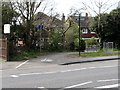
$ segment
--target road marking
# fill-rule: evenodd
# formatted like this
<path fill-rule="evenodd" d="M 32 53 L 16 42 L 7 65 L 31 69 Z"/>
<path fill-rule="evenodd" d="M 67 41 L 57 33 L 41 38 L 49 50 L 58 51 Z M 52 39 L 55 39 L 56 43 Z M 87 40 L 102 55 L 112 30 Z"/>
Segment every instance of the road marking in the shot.
<path fill-rule="evenodd" d="M 93 69 L 98 67 L 89 67 L 89 69 Z"/>
<path fill-rule="evenodd" d="M 73 88 L 78 86 L 82 86 L 93 82 L 91 81 L 90 81 L 83 83 L 79 84 L 66 87 L 64 88 Z"/>
<path fill-rule="evenodd" d="M 109 85 L 97 87 L 94 88 L 118 88 L 116 87 L 120 86 L 120 84 L 115 84 L 113 85 Z"/>
<path fill-rule="evenodd" d="M 19 77 L 16 75 L 11 75 L 11 77 Z"/>
<path fill-rule="evenodd" d="M 82 70 L 89 69 L 102 68 L 115 67 L 117 66 L 105 66 L 103 67 L 93 67 L 83 68 L 70 70 L 59 71 L 49 72 L 44 72 L 36 73 L 32 73 L 20 74 L 17 76 L 22 76 L 31 75 L 35 75 L 42 74 L 40 75 L 44 74 L 48 74 L 59 73 L 69 72 L 73 71 L 77 71 Z M 24 61 L 24 63 L 25 63 L 25 62 Z M 23 64 L 23 63 L 22 62 L 22 64 Z"/>
<path fill-rule="evenodd" d="M 42 59 L 41 62 L 52 62 L 54 60 L 50 59 L 44 58 L 46 59 Z"/>
<path fill-rule="evenodd" d="M 115 66 L 103 66 L 103 68 L 113 67 L 117 67 Z M 102 68 L 102 67 L 101 66 L 101 68 Z"/>
<path fill-rule="evenodd" d="M 26 60 L 26 61 L 20 64 L 16 67 L 16 69 L 20 67 L 29 61 L 30 60 Z"/>
<path fill-rule="evenodd" d="M 44 87 L 37 87 L 40 88 L 46 88 Z"/>
<path fill-rule="evenodd" d="M 19 74 L 19 76 L 23 76 L 30 75 L 38 75 L 43 74 L 47 74 L 58 73 L 56 72 L 46 72 L 42 73 L 31 73 L 23 74 Z"/>
<path fill-rule="evenodd" d="M 120 80 L 120 79 L 111 79 L 107 80 L 99 80 L 96 82 L 103 82 L 112 81 L 116 81 Z"/>
<path fill-rule="evenodd" d="M 59 71 L 61 72 L 66 72 L 77 71 L 86 69 L 88 68 L 82 68 L 78 69 L 71 70 Z"/>
<path fill-rule="evenodd" d="M 62 71 L 50 72 L 37 73 L 32 73 L 20 74 L 18 75 L 21 76 L 32 75 L 45 74 L 50 74 L 63 72 L 71 72 L 72 71 L 83 70 L 87 68 L 82 68 L 80 69 L 68 70 Z"/>

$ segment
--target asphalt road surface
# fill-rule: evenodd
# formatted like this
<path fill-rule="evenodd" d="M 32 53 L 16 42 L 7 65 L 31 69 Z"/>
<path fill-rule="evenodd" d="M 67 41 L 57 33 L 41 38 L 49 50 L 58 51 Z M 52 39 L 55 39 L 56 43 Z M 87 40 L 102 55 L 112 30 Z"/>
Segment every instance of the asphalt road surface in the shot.
<path fill-rule="evenodd" d="M 87 63 L 83 63 L 71 65 L 55 65 L 48 67 L 45 66 L 45 68 L 38 67 L 34 68 L 30 67 L 32 68 L 13 69 L 1 71 L 3 72 L 2 81 L 2 88 L 57 88 L 66 89 L 66 90 L 70 88 L 118 88 L 119 85 L 120 87 L 119 80 L 120 80 L 118 76 L 119 72 L 118 73 L 118 68 L 120 68 L 118 64 L 118 60 L 114 60 L 110 61 L 104 61 Z"/>

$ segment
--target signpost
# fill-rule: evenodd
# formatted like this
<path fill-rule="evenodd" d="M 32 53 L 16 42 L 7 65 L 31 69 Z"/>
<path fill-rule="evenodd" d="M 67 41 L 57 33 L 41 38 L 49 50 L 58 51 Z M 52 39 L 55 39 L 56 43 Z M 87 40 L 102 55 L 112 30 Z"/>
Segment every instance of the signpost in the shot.
<path fill-rule="evenodd" d="M 10 32 L 10 24 L 4 24 L 4 34 L 9 34 Z"/>
<path fill-rule="evenodd" d="M 41 30 L 43 30 L 43 25 L 41 23 L 39 26 L 38 24 L 38 29 L 40 33 L 40 40 L 39 41 L 40 51 L 41 53 Z"/>
<path fill-rule="evenodd" d="M 4 34 L 9 34 L 10 34 L 10 24 L 4 24 Z M 7 57 L 6 55 L 7 58 L 7 62 L 9 59 L 9 35 L 8 35 L 7 42 Z"/>
<path fill-rule="evenodd" d="M 80 20 L 81 16 L 81 12 L 79 15 L 79 49 L 78 47 L 79 53 L 79 57 L 80 55 L 80 31 L 81 27 L 80 29 L 81 24 L 80 26 L 80 22 L 81 18 Z"/>

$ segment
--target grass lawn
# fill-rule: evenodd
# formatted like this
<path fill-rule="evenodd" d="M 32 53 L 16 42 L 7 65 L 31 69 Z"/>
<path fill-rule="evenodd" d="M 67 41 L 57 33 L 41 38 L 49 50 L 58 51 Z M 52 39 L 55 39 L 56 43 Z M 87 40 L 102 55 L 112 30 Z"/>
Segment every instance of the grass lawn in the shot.
<path fill-rule="evenodd" d="M 101 51 L 97 52 L 89 52 L 81 53 L 81 57 L 95 57 L 108 56 L 120 55 L 120 53 L 112 52 L 108 52 Z M 74 56 L 72 57 L 77 56 L 78 56 L 78 54 L 71 54 L 68 56 Z"/>

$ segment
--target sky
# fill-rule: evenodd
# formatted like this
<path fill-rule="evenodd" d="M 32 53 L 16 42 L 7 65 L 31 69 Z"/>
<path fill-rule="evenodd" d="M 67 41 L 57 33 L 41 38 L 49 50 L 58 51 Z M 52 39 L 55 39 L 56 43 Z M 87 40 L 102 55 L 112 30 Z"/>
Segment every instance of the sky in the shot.
<path fill-rule="evenodd" d="M 94 5 L 94 1 L 97 2 L 100 0 L 59 0 L 54 0 L 55 8 L 55 12 L 56 12 L 62 15 L 63 12 L 66 16 L 70 13 L 70 9 L 73 8 L 77 10 L 78 10 L 83 7 L 85 6 L 81 3 L 83 2 L 86 3 L 86 4 L 93 8 L 92 6 L 95 6 L 94 7 L 96 10 L 97 12 L 98 10 L 96 7 L 96 5 Z M 107 12 L 109 12 L 113 9 L 117 8 L 118 4 L 118 3 L 120 0 L 101 0 L 100 1 L 105 3 L 107 1 L 109 2 L 104 6 L 102 10 L 104 11 L 104 10 L 108 8 L 110 9 L 108 9 Z M 81 10 L 82 13 L 88 12 L 89 10 L 89 13 L 92 15 L 90 16 L 95 16 L 96 14 L 92 11 L 90 9 L 88 10 Z M 93 5 L 91 4 L 91 2 L 89 1 L 92 1 Z M 113 6 L 110 8 L 109 7 L 111 6 L 112 4 Z M 113 4 L 114 4 L 115 4 L 114 6 Z"/>

